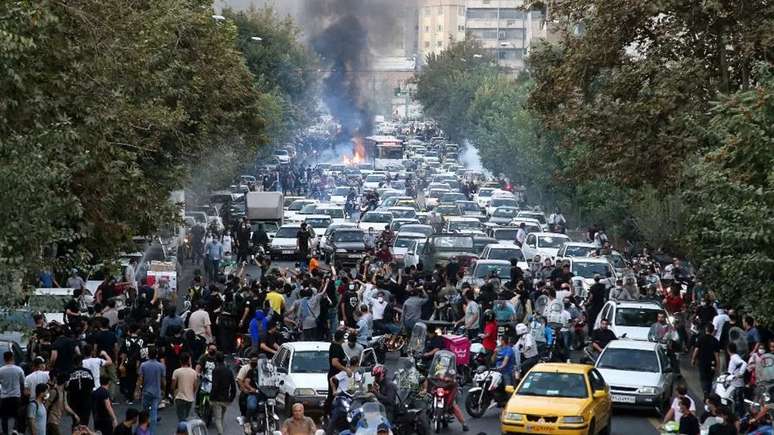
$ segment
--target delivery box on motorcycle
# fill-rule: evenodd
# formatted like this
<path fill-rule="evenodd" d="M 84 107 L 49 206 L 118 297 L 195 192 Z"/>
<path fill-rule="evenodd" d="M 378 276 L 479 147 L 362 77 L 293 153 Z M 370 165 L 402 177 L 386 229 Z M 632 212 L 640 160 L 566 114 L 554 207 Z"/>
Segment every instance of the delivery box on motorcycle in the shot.
<path fill-rule="evenodd" d="M 468 365 L 470 358 L 470 341 L 466 336 L 454 335 L 442 335 L 446 348 L 456 356 L 456 365 Z"/>

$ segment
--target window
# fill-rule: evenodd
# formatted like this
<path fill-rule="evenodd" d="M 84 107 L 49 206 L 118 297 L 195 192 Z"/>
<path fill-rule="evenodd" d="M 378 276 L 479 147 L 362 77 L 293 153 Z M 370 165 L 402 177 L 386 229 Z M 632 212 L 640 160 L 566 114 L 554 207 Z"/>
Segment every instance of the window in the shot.
<path fill-rule="evenodd" d="M 443 41 L 437 41 L 437 47 L 442 48 L 443 46 Z"/>
<path fill-rule="evenodd" d="M 424 48 L 429 48 L 430 46 L 430 42 L 428 41 L 424 41 Z"/>
<path fill-rule="evenodd" d="M 458 9 L 458 15 L 463 16 L 465 15 L 465 7 L 463 6 L 459 6 Z"/>
<path fill-rule="evenodd" d="M 439 24 L 437 27 L 437 31 L 440 32 L 444 31 L 443 30 L 443 25 Z"/>
<path fill-rule="evenodd" d="M 605 387 L 605 383 L 603 378 L 599 372 L 595 369 L 590 371 L 589 376 L 591 387 L 593 391 L 604 391 Z"/>
<path fill-rule="evenodd" d="M 471 31 L 472 36 L 478 39 L 487 39 L 492 40 L 497 39 L 498 33 L 497 35 L 497 30 L 491 29 L 486 29 L 482 30 L 475 30 Z"/>
<path fill-rule="evenodd" d="M 496 9 L 484 8 L 468 8 L 467 11 L 467 17 L 471 19 L 498 19 L 498 12 Z"/>
<path fill-rule="evenodd" d="M 524 12 L 516 9 L 508 8 L 503 8 L 499 11 L 501 19 L 524 19 Z"/>
<path fill-rule="evenodd" d="M 460 32 L 464 32 L 465 28 L 465 26 L 463 25 L 458 25 L 458 31 Z"/>

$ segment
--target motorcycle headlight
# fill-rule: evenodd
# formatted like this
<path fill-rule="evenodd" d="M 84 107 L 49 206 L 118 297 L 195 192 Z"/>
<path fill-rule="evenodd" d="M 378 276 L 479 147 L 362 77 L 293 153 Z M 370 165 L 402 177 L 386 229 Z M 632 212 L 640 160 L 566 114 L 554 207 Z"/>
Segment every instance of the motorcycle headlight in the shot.
<path fill-rule="evenodd" d="M 641 387 L 637 389 L 637 393 L 639 394 L 650 395 L 656 395 L 658 392 L 658 388 L 654 387 Z"/>
<path fill-rule="evenodd" d="M 267 405 L 270 406 L 275 406 L 276 404 L 276 403 L 275 399 L 268 399 L 267 401 Z"/>
<path fill-rule="evenodd" d="M 296 388 L 294 391 L 293 395 L 296 397 L 305 396 L 315 396 L 316 394 L 314 389 L 310 388 Z"/>
<path fill-rule="evenodd" d="M 573 424 L 580 424 L 584 423 L 584 419 L 583 416 L 566 416 L 561 418 L 564 423 Z"/>
<path fill-rule="evenodd" d="M 515 413 L 507 412 L 504 415 L 503 419 L 507 421 L 514 421 L 518 422 L 523 420 L 523 415 L 519 413 Z"/>

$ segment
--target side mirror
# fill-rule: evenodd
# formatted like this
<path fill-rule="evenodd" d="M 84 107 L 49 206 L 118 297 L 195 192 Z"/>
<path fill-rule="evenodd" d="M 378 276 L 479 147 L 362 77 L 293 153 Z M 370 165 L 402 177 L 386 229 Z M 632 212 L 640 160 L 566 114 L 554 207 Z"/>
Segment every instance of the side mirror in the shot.
<path fill-rule="evenodd" d="M 510 395 L 514 393 L 515 391 L 515 387 L 511 385 L 507 385 L 505 388 L 505 392 Z"/>
<path fill-rule="evenodd" d="M 595 399 L 601 399 L 606 397 L 607 396 L 607 392 L 603 390 L 596 390 L 595 392 L 594 390 L 593 397 Z"/>

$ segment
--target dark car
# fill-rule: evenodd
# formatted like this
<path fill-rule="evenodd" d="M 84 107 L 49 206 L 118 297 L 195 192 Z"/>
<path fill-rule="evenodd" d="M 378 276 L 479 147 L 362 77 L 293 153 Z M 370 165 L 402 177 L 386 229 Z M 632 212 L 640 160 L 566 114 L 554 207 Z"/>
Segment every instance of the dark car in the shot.
<path fill-rule="evenodd" d="M 445 233 L 430 236 L 424 246 L 421 257 L 422 263 L 426 265 L 446 265 L 451 257 L 457 257 L 461 263 L 467 263 L 472 259 L 477 257 L 474 243 L 474 239 L 471 235 Z"/>
<path fill-rule="evenodd" d="M 337 229 L 332 233 L 328 239 L 323 251 L 324 258 L 329 262 L 334 264 L 337 269 L 344 265 L 354 265 L 365 256 L 366 247 L 364 241 L 365 233 L 357 228 L 350 228 L 346 227 Z"/>

